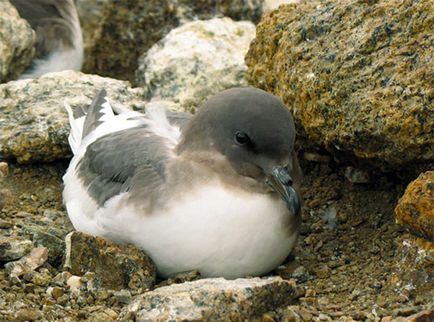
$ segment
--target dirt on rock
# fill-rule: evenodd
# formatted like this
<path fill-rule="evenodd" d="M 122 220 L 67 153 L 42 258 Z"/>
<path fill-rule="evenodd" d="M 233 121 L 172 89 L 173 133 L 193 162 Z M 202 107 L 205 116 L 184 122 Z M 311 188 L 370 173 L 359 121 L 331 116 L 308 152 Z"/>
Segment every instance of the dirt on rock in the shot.
<path fill-rule="evenodd" d="M 320 321 L 338 320 L 343 321 L 377 321 L 399 317 L 403 317 L 434 308 L 434 250 L 406 233 L 395 221 L 393 212 L 408 183 L 391 175 L 374 177 L 371 183 L 354 184 L 345 179 L 345 169 L 331 162 L 324 163 L 301 160 L 305 176 L 303 186 L 304 199 L 303 222 L 298 245 L 286 263 L 270 275 L 280 275 L 283 279 L 295 279 L 298 285 L 305 291 L 293 306 L 266 313 L 262 320 L 271 321 L 297 317 L 303 321 L 315 320 Z M 62 264 L 48 261 L 33 273 L 19 280 L 10 278 L 5 271 L 4 263 L 0 263 L 0 320 L 34 319 L 57 320 L 64 318 L 75 319 L 92 319 L 115 320 L 131 297 L 129 292 L 127 299 L 118 292 L 99 290 L 94 292 L 82 290 L 78 296 L 65 281 L 71 276 L 62 272 Z M 23 227 L 30 224 L 56 228 L 66 235 L 72 228 L 62 204 L 62 177 L 68 163 L 60 162 L 51 164 L 35 165 L 9 165 L 9 175 L 0 179 L 0 187 L 11 192 L 13 201 L 0 210 L 0 236 L 19 236 Z M 89 283 L 85 276 L 78 285 Z"/>

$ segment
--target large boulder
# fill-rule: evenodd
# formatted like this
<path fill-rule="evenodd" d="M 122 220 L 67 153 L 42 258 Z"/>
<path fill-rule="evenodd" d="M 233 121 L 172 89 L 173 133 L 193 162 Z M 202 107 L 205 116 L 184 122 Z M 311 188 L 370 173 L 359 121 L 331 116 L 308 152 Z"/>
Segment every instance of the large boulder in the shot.
<path fill-rule="evenodd" d="M 77 6 L 83 22 L 85 45 L 85 59 L 83 71 L 121 79 L 134 80 L 134 73 L 138 65 L 137 59 L 154 44 L 161 39 L 174 28 L 187 21 L 199 19 L 209 19 L 216 17 L 228 16 L 236 20 L 247 20 L 258 21 L 262 11 L 262 0 L 244 0 L 240 1 L 228 0 L 206 0 L 202 1 L 182 0 L 172 0 L 158 1 L 154 0 L 124 1 L 111 0 L 103 2 L 99 1 L 93 2 L 97 9 L 92 10 L 87 0 L 79 0 Z"/>
<path fill-rule="evenodd" d="M 66 71 L 57 73 L 48 74 L 38 79 L 34 79 L 14 81 L 0 85 L 0 129 L 0 159 L 15 159 L 21 163 L 40 161 L 51 161 L 70 157 L 71 153 L 67 139 L 70 128 L 64 103 L 69 104 L 73 109 L 87 107 L 100 89 L 106 88 L 112 105 L 120 105 L 131 108 L 143 108 L 143 89 L 131 89 L 128 82 L 92 75 L 86 75 L 79 72 Z"/>
<path fill-rule="evenodd" d="M 119 320 L 124 321 L 130 320 L 143 321 L 243 321 L 261 317 L 264 313 L 290 304 L 297 296 L 297 291 L 294 282 L 283 280 L 277 277 L 263 279 L 258 278 L 246 279 L 226 280 L 222 278 L 205 279 L 162 287 L 150 292 L 145 293 L 136 299 L 120 313 Z"/>
<path fill-rule="evenodd" d="M 178 103 L 187 110 L 191 110 L 195 108 L 209 96 L 228 88 L 247 85 L 245 78 L 246 66 L 244 62 L 244 57 L 255 34 L 255 25 L 249 21 L 235 22 L 228 18 L 217 18 L 212 20 L 189 22 L 173 30 L 165 37 L 151 48 L 140 60 L 140 65 L 136 75 L 136 83 L 145 88 L 146 99 L 170 100 Z"/>
<path fill-rule="evenodd" d="M 432 28 L 434 21 L 434 5 L 431 0 L 411 1 L 390 0 L 364 1 L 312 1 L 283 6 L 265 16 L 257 28 L 256 40 L 252 42 L 246 61 L 248 68 L 247 76 L 250 83 L 278 95 L 290 108 L 304 136 L 335 153 L 358 158 L 388 169 L 404 168 L 410 163 L 432 163 L 434 159 L 434 89 L 432 85 L 434 35 Z"/>
<path fill-rule="evenodd" d="M 434 171 L 427 171 L 427 172 L 420 174 L 418 178 L 409 184 L 404 194 L 398 203 L 395 209 L 396 222 L 408 228 L 413 232 L 426 238 L 434 243 Z"/>
<path fill-rule="evenodd" d="M 20 75 L 31 62 L 34 54 L 34 45 L 36 37 L 32 29 L 28 23 L 20 17 L 16 9 L 8 1 L 2 0 L 0 2 L 0 83 L 13 79 Z"/>

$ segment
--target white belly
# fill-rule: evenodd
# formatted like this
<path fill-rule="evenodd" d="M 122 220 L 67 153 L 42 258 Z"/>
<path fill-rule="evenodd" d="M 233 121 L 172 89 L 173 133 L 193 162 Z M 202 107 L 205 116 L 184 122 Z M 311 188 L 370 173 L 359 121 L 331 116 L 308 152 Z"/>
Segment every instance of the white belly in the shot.
<path fill-rule="evenodd" d="M 92 218 L 82 218 L 85 211 L 74 209 L 66 203 L 72 222 L 77 230 L 109 238 L 115 241 L 131 243 L 145 250 L 155 263 L 161 276 L 166 277 L 188 270 L 198 270 L 206 277 L 218 276 L 234 278 L 250 275 L 259 275 L 267 273 L 282 263 L 295 244 L 297 235 L 290 235 L 287 225 L 289 213 L 283 201 L 273 199 L 266 195 L 258 194 L 235 193 L 220 186 L 211 185 L 170 203 L 167 208 L 160 213 L 148 214 L 138 213 L 137 209 L 126 203 L 127 193 L 114 197 L 106 203 L 105 207 L 98 210 Z M 70 203 L 75 207 L 80 204 L 84 207 L 85 203 Z"/>

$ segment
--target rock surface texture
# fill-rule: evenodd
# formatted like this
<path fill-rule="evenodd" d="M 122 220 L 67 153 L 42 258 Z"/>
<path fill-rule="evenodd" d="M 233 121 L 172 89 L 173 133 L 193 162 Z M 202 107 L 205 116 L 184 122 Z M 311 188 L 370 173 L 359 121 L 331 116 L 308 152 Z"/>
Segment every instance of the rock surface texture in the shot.
<path fill-rule="evenodd" d="M 397 223 L 405 226 L 418 235 L 422 235 L 434 243 L 434 171 L 428 171 L 421 174 L 417 179 L 410 183 L 395 209 L 395 216 Z"/>
<path fill-rule="evenodd" d="M 417 162 L 432 164 L 434 157 L 434 126 L 433 81 L 434 4 L 431 0 L 411 1 L 350 1 L 312 1 L 283 6 L 264 17 L 258 26 L 256 38 L 252 43 L 246 58 L 250 83 L 277 95 L 288 105 L 308 139 L 334 152 L 372 162 L 383 168 L 398 169 Z"/>
<path fill-rule="evenodd" d="M 29 24 L 21 18 L 15 8 L 7 1 L 2 0 L 0 3 L 0 83 L 16 78 L 31 63 L 34 53 L 35 34 Z"/>
<path fill-rule="evenodd" d="M 218 16 L 228 16 L 235 20 L 249 20 L 258 21 L 262 11 L 262 0 L 244 0 L 240 1 L 228 0 L 215 0 L 193 1 L 189 0 L 163 1 L 150 0 L 128 1 L 119 1 L 111 0 L 105 2 L 101 7 L 102 13 L 93 16 L 98 20 L 94 24 L 90 23 L 83 24 L 85 36 L 85 45 L 87 49 L 83 71 L 90 73 L 94 73 L 119 79 L 134 80 L 134 73 L 138 65 L 137 59 L 143 54 L 154 44 L 161 39 L 174 28 L 187 21 L 198 19 L 208 19 Z M 78 7 L 83 18 L 83 5 L 79 2 Z M 90 34 L 90 40 L 86 34 Z"/>
<path fill-rule="evenodd" d="M 288 305 L 296 298 L 296 292 L 295 283 L 274 277 L 266 279 L 255 278 L 251 279 L 226 280 L 221 278 L 213 279 L 207 279 L 162 287 L 144 294 L 137 298 L 120 313 L 119 320 L 124 321 L 133 319 L 139 321 L 211 321 L 215 320 L 226 321 L 242 321 L 261 316 L 267 311 Z"/>
<path fill-rule="evenodd" d="M 87 272 L 94 272 L 96 280 L 103 286 L 109 289 L 121 289 L 125 288 L 134 289 L 141 289 L 145 290 L 150 288 L 155 284 L 156 276 L 156 270 L 154 265 L 147 255 L 143 251 L 139 250 L 131 245 L 121 246 L 116 245 L 100 237 L 95 237 L 79 232 L 72 232 L 66 236 L 66 243 L 65 266 L 72 274 L 81 276 Z"/>
<path fill-rule="evenodd" d="M 143 108 L 143 90 L 130 88 L 127 82 L 105 78 L 94 75 L 86 75 L 79 72 L 67 71 L 49 74 L 38 79 L 15 81 L 0 85 L 0 129 L 0 159 L 15 159 L 21 163 L 25 163 L 37 161 L 51 161 L 69 157 L 71 153 L 67 139 L 70 128 L 64 103 L 68 104 L 73 108 L 86 108 L 99 90 L 103 87 L 107 89 L 112 106 L 120 105 L 132 108 Z"/>
<path fill-rule="evenodd" d="M 169 100 L 179 103 L 187 110 L 192 110 L 208 97 L 218 92 L 228 88 L 247 85 L 245 78 L 246 67 L 244 61 L 244 57 L 255 34 L 255 27 L 253 23 L 245 21 L 241 22 L 235 22 L 228 18 L 221 18 L 187 23 L 173 30 L 147 52 L 145 56 L 140 59 L 139 68 L 136 73 L 136 83 L 144 87 L 147 99 L 162 99 Z"/>

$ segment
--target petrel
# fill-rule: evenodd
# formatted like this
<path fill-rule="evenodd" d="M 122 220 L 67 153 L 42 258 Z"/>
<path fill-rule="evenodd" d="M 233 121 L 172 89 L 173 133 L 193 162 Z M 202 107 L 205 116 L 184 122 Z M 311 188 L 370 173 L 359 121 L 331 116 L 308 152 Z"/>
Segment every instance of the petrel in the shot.
<path fill-rule="evenodd" d="M 29 23 L 36 34 L 35 57 L 31 65 L 23 74 L 18 77 L 21 79 L 34 78 L 50 72 L 57 72 L 70 69 L 75 70 L 80 70 L 82 65 L 83 57 L 83 41 L 79 18 L 77 12 L 74 0 L 10 0 L 11 4 L 15 6 L 21 17 Z"/>
<path fill-rule="evenodd" d="M 262 90 L 253 88 L 233 88 L 222 92 L 208 99 L 195 115 L 166 111 L 159 107 L 147 108 L 145 114 L 121 108 L 111 109 L 105 90 L 101 90 L 84 115 L 67 107 L 71 126 L 69 141 L 74 156 L 64 177 L 64 200 L 71 222 L 77 230 L 121 243 L 131 243 L 144 250 L 156 264 L 158 274 L 164 278 L 189 270 L 198 270 L 203 276 L 233 278 L 262 275 L 271 271 L 283 262 L 294 246 L 298 235 L 301 201 L 300 190 L 301 172 L 294 149 L 295 133 L 294 122 L 290 112 L 278 98 Z"/>

